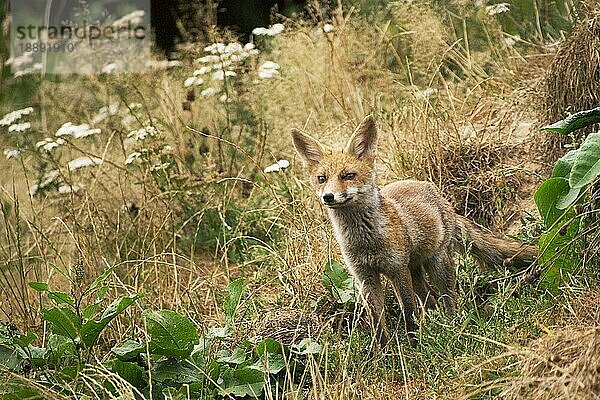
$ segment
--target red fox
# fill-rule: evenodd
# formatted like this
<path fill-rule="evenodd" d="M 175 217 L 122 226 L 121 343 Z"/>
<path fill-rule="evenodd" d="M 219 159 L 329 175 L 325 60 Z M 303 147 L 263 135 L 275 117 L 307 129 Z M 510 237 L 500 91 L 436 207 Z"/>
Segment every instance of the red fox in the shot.
<path fill-rule="evenodd" d="M 340 151 L 328 151 L 315 139 L 296 129 L 292 130 L 294 147 L 308 169 L 310 179 L 321 202 L 325 205 L 346 264 L 357 283 L 375 339 L 384 345 L 387 340 L 384 313 L 384 294 L 381 278 L 382 274 L 390 281 L 402 307 L 409 342 L 415 345 L 417 328 L 414 317 L 418 300 L 427 308 L 433 307 L 441 299 L 446 313 L 453 313 L 456 305 L 456 274 L 453 259 L 454 252 L 469 248 L 478 262 L 492 266 L 511 265 L 515 267 L 524 267 L 536 258 L 537 248 L 493 236 L 476 224 L 457 214 L 435 185 L 429 182 L 412 180 L 395 181 L 379 189 L 376 182 L 375 164 L 377 141 L 377 130 L 373 118 L 369 116 L 355 130 L 344 149 Z M 426 275 L 433 286 L 433 290 L 425 279 Z M 468 246 L 461 245 L 466 239 Z"/>

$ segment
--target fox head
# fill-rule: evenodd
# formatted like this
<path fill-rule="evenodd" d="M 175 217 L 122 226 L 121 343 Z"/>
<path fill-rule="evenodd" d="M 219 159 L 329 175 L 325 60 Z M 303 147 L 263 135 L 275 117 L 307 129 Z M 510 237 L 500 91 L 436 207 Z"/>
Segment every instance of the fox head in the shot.
<path fill-rule="evenodd" d="M 374 166 L 377 142 L 377 131 L 373 118 L 369 116 L 364 119 L 351 136 L 343 150 L 327 150 L 315 139 L 296 129 L 292 129 L 293 145 L 309 171 L 311 181 L 321 202 L 331 208 L 339 208 L 359 203 L 367 198 L 376 191 L 376 178 Z"/>

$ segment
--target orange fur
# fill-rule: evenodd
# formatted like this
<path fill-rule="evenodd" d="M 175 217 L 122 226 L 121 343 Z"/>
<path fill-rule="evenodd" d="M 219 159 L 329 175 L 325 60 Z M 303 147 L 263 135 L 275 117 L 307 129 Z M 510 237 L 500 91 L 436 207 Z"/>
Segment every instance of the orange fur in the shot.
<path fill-rule="evenodd" d="M 402 306 L 409 340 L 414 343 L 417 326 L 414 319 L 418 299 L 425 307 L 433 307 L 440 298 L 447 313 L 452 313 L 455 308 L 456 275 L 453 260 L 453 253 L 466 247 L 456 245 L 465 239 L 469 240 L 473 254 L 482 264 L 499 265 L 510 263 L 519 267 L 536 258 L 537 250 L 531 246 L 525 246 L 491 235 L 474 223 L 456 214 L 451 205 L 431 182 L 408 180 L 394 182 L 378 189 L 374 166 L 376 154 L 377 132 L 373 118 L 367 117 L 354 132 L 342 151 L 328 151 L 316 140 L 298 130 L 292 130 L 294 146 L 307 167 L 311 181 L 320 200 L 326 206 L 336 237 L 349 270 L 356 280 L 375 336 L 381 343 L 386 341 L 384 310 L 384 298 L 381 275 L 388 278 Z M 430 287 L 426 276 L 437 292 Z"/>

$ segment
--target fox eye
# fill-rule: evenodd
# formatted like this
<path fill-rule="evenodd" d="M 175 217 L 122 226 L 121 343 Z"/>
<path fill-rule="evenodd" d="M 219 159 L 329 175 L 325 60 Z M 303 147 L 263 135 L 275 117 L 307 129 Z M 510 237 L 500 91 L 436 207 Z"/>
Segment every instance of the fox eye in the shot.
<path fill-rule="evenodd" d="M 327 179 L 326 176 L 323 175 L 319 175 L 318 177 L 317 175 L 317 179 L 318 183 L 325 183 Z"/>
<path fill-rule="evenodd" d="M 344 181 L 345 180 L 352 180 L 356 177 L 356 173 L 348 173 L 343 176 Z"/>

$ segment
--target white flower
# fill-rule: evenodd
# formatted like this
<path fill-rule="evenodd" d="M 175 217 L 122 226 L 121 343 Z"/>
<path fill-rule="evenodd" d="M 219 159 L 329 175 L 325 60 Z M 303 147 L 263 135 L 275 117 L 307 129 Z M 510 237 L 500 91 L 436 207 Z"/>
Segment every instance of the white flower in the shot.
<path fill-rule="evenodd" d="M 260 66 L 258 70 L 258 74 L 260 79 L 269 79 L 278 74 L 279 74 L 278 69 L 280 68 L 279 64 L 276 63 L 271 61 L 266 61 Z"/>
<path fill-rule="evenodd" d="M 35 196 L 39 190 L 44 188 L 55 182 L 57 178 L 58 178 L 60 174 L 58 170 L 51 170 L 44 175 L 38 184 L 35 184 L 30 187 L 30 195 Z"/>
<path fill-rule="evenodd" d="M 143 20 L 145 14 L 145 10 L 136 10 L 129 13 L 120 18 L 111 24 L 114 26 L 119 27 L 128 26 L 129 24 L 134 25 L 139 25 Z"/>
<path fill-rule="evenodd" d="M 152 126 L 146 126 L 146 127 L 131 131 L 127 136 L 129 138 L 136 140 L 143 140 L 147 138 L 145 137 L 151 136 L 151 137 L 155 135 L 156 131 L 154 127 Z"/>
<path fill-rule="evenodd" d="M 217 93 L 217 91 L 215 88 L 211 87 L 208 88 L 203 90 L 202 89 L 201 93 L 200 93 L 202 97 L 208 97 L 213 95 Z"/>
<path fill-rule="evenodd" d="M 74 171 L 78 169 L 83 167 L 99 165 L 103 162 L 101 158 L 87 156 L 83 156 L 75 159 L 68 162 L 67 166 L 70 171 Z"/>
<path fill-rule="evenodd" d="M 41 147 L 44 151 L 49 152 L 53 149 L 58 147 L 64 144 L 65 142 L 66 141 L 61 138 L 57 139 L 56 141 L 51 138 L 45 138 L 44 140 L 37 142 L 35 146 L 39 149 Z"/>
<path fill-rule="evenodd" d="M 169 145 L 165 145 L 164 147 L 163 145 L 162 151 L 165 152 L 169 152 L 173 151 L 173 147 Z"/>
<path fill-rule="evenodd" d="M 3 116 L 3 117 L 0 121 L 0 125 L 5 126 L 11 125 L 12 124 L 16 121 L 20 119 L 23 115 L 27 115 L 32 113 L 35 110 L 31 107 L 29 107 L 22 109 L 13 111 Z"/>
<path fill-rule="evenodd" d="M 60 127 L 55 134 L 55 136 L 71 136 L 76 139 L 81 138 L 100 133 L 102 131 L 98 128 L 92 129 L 91 130 L 89 124 L 75 125 L 71 122 L 67 122 Z"/>
<path fill-rule="evenodd" d="M 226 49 L 226 45 L 223 43 L 214 43 L 204 48 L 204 52 L 209 52 L 213 54 L 219 54 L 224 53 Z"/>
<path fill-rule="evenodd" d="M 28 122 L 24 122 L 26 123 L 14 124 L 9 126 L 8 131 L 11 132 L 23 132 L 31 128 L 31 124 Z"/>
<path fill-rule="evenodd" d="M 229 71 L 231 70 L 224 71 L 220 70 L 213 73 L 213 79 L 218 80 L 224 80 L 226 76 L 227 77 L 233 77 L 237 75 L 234 71 Z"/>
<path fill-rule="evenodd" d="M 83 186 L 79 184 L 76 184 L 72 185 L 63 185 L 59 186 L 58 191 L 61 194 L 77 193 L 78 192 L 83 188 Z"/>
<path fill-rule="evenodd" d="M 168 163 L 156 164 L 152 165 L 151 169 L 154 171 L 163 170 L 167 169 L 170 165 L 170 163 L 166 162 Z"/>
<path fill-rule="evenodd" d="M 252 34 L 258 36 L 263 35 L 270 36 L 274 36 L 283 32 L 285 28 L 283 24 L 278 23 L 273 25 L 268 28 L 260 27 L 253 29 Z"/>
<path fill-rule="evenodd" d="M 251 51 L 249 50 L 255 49 L 256 46 L 252 43 L 246 43 L 243 48 L 243 50 L 247 51 Z"/>
<path fill-rule="evenodd" d="M 129 154 L 125 161 L 124 162 L 125 165 L 129 165 L 136 161 L 141 155 L 141 153 L 139 152 L 134 152 L 130 154 Z"/>
<path fill-rule="evenodd" d="M 196 76 L 205 74 L 211 71 L 211 69 L 210 67 L 202 66 L 201 68 L 194 71 L 193 75 Z"/>
<path fill-rule="evenodd" d="M 282 159 L 277 161 L 277 163 L 271 165 L 265 168 L 263 172 L 266 173 L 270 173 L 279 171 L 289 167 L 290 164 L 288 160 Z"/>
<path fill-rule="evenodd" d="M 108 64 L 101 69 L 101 73 L 104 74 L 112 74 L 117 68 L 117 64 L 115 63 L 111 63 L 109 64 Z"/>
<path fill-rule="evenodd" d="M 5 149 L 3 153 L 7 159 L 16 158 L 20 155 L 20 150 L 18 149 Z"/>
<path fill-rule="evenodd" d="M 5 62 L 5 65 L 10 65 L 14 68 L 17 69 L 31 63 L 33 60 L 33 52 L 26 52 L 23 54 L 15 58 L 11 57 Z"/>
<path fill-rule="evenodd" d="M 506 47 L 510 47 L 514 46 L 516 42 L 515 37 L 509 36 L 507 38 L 506 36 L 503 40 Z"/>
<path fill-rule="evenodd" d="M 209 55 L 196 59 L 195 62 L 198 63 L 213 63 L 218 62 L 221 60 L 219 56 L 213 55 Z"/>
<path fill-rule="evenodd" d="M 487 15 L 491 16 L 509 11 L 509 3 L 500 3 L 492 5 L 486 7 L 485 11 Z"/>
<path fill-rule="evenodd" d="M 203 79 L 200 77 L 196 76 L 192 76 L 187 78 L 184 83 L 184 87 L 189 87 L 193 85 L 200 85 L 204 83 L 204 79 Z"/>
<path fill-rule="evenodd" d="M 418 99 L 427 99 L 436 94 L 437 93 L 437 89 L 436 89 L 429 87 L 425 89 L 424 90 L 415 92 L 415 97 Z"/>
<path fill-rule="evenodd" d="M 219 98 L 218 100 L 223 103 L 225 103 L 228 99 L 227 94 L 222 94 Z"/>
<path fill-rule="evenodd" d="M 328 33 L 332 32 L 336 29 L 335 28 L 332 24 L 326 23 L 328 24 L 324 24 L 323 28 L 323 32 Z"/>

